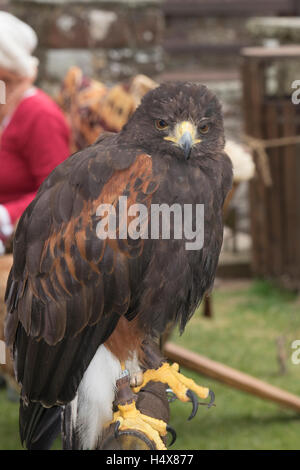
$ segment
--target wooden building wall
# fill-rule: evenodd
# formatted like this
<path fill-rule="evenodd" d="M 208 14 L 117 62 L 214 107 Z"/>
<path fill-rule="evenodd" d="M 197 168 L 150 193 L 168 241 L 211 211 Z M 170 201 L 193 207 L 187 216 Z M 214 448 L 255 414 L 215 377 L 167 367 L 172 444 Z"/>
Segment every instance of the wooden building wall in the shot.
<path fill-rule="evenodd" d="M 252 266 L 254 275 L 277 279 L 286 286 L 292 289 L 300 290 L 300 145 L 291 144 L 289 145 L 266 148 L 272 182 L 271 186 L 266 185 L 260 170 L 258 153 L 254 152 L 257 168 L 256 177 L 251 181 L 250 195 L 251 229 L 253 245 L 252 254 Z M 270 57 L 269 52 L 257 47 L 255 52 L 245 55 L 242 67 L 245 131 L 247 135 L 262 139 L 270 139 L 300 135 L 300 105 L 292 104 L 291 95 L 285 95 L 284 89 L 277 95 L 269 96 L 266 89 L 267 69 L 275 60 L 281 62 L 281 71 L 287 70 L 289 65 L 287 57 L 278 52 L 279 57 Z M 294 47 L 293 54 L 290 60 L 300 60 L 300 46 L 297 51 Z"/>

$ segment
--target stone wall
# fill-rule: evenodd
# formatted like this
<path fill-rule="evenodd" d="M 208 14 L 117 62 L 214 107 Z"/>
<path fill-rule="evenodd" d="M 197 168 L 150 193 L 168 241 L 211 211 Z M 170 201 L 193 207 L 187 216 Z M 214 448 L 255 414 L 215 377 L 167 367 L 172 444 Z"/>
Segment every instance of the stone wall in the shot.
<path fill-rule="evenodd" d="M 238 52 L 240 47 L 253 44 L 253 40 L 246 26 L 248 19 L 247 17 L 240 18 L 232 16 L 225 17 L 209 16 L 181 17 L 176 16 L 166 17 L 165 40 L 166 51 L 165 62 L 166 66 L 169 70 L 176 69 L 183 67 L 193 70 L 201 68 L 207 69 L 222 70 L 237 68 L 239 56 Z"/>
<path fill-rule="evenodd" d="M 144 73 L 150 76 L 155 76 L 163 70 L 163 54 L 161 45 L 164 29 L 163 16 L 161 10 L 161 0 L 109 0 L 78 0 L 74 1 L 66 0 L 11 0 L 6 6 L 10 11 L 32 26 L 38 34 L 39 40 L 39 46 L 36 54 L 40 60 L 39 82 L 49 91 L 59 83 L 71 65 L 79 65 L 87 75 L 97 78 L 108 83 L 124 79 L 138 73 Z"/>
<path fill-rule="evenodd" d="M 196 80 L 206 84 L 215 91 L 223 103 L 228 135 L 240 135 L 240 107 L 241 90 L 238 68 L 238 52 L 222 53 L 216 51 L 215 47 L 251 43 L 250 34 L 245 25 L 247 18 L 236 18 L 232 16 L 190 16 L 172 15 L 166 8 L 165 0 L 0 0 L 0 8 L 7 8 L 34 28 L 39 36 L 39 46 L 36 54 L 40 60 L 39 77 L 38 84 L 50 94 L 55 95 L 67 70 L 73 65 L 80 66 L 87 75 L 103 81 L 109 85 L 138 73 L 144 73 L 159 81 L 179 79 Z M 188 46 L 182 51 L 176 49 L 170 50 L 169 45 L 174 43 Z M 211 72 L 217 71 L 217 75 Z"/>
<path fill-rule="evenodd" d="M 244 45 L 249 45 L 259 42 L 252 30 L 246 27 L 248 20 L 247 16 L 235 17 L 233 12 L 227 11 L 226 15 L 208 14 L 183 15 L 169 11 L 166 0 L 0 0 L 0 8 L 8 9 L 28 23 L 36 30 L 40 41 L 37 53 L 41 63 L 40 72 L 40 82 L 48 87 L 60 82 L 70 65 L 78 65 L 89 75 L 109 83 L 118 81 L 137 73 L 144 73 L 154 78 L 161 75 L 164 70 L 168 73 L 183 72 L 186 78 L 194 78 L 199 72 L 215 70 L 227 73 L 232 70 L 239 71 L 239 48 Z"/>
<path fill-rule="evenodd" d="M 232 16 L 197 16 L 193 17 L 168 14 L 163 0 L 0 0 L 0 8 L 8 9 L 33 27 L 39 36 L 39 46 L 37 53 L 40 60 L 40 84 L 48 88 L 58 83 L 71 65 L 78 65 L 89 75 L 109 83 L 118 81 L 137 73 L 144 73 L 155 78 L 165 70 L 170 71 L 183 70 L 187 73 L 207 69 L 227 70 L 238 67 L 238 45 L 251 44 L 251 35 L 245 26 L 247 18 L 236 18 Z M 216 51 L 215 47 L 226 47 L 237 47 L 230 52 Z M 188 46 L 181 49 L 182 44 Z"/>

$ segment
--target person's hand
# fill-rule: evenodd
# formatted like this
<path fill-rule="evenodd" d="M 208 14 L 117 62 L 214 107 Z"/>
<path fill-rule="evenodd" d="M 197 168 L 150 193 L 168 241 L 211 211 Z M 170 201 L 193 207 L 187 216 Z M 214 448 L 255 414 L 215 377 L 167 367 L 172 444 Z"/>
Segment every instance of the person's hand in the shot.
<path fill-rule="evenodd" d="M 11 223 L 11 219 L 9 214 L 7 210 L 4 206 L 0 204 L 0 255 L 3 255 L 5 252 L 5 243 L 11 236 L 13 232 L 13 224 Z"/>
<path fill-rule="evenodd" d="M 24 94 L 32 85 L 34 78 L 21 77 L 11 72 L 0 67 L 0 80 L 4 82 L 5 84 L 6 102 L 0 106 L 0 124 L 4 118 L 10 116 L 21 100 Z"/>

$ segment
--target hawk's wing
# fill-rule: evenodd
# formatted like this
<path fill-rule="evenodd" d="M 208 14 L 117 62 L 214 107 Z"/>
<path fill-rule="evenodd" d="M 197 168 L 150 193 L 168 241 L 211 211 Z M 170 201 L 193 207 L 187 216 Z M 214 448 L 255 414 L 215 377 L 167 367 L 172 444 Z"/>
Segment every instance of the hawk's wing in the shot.
<path fill-rule="evenodd" d="M 13 346 L 17 379 L 22 385 L 22 398 L 26 401 L 38 401 L 47 406 L 66 403 L 73 399 L 82 377 L 97 349 L 112 333 L 121 315 L 126 314 L 130 303 L 132 280 L 129 275 L 129 264 L 132 259 L 143 261 L 143 240 L 100 240 L 96 235 L 96 226 L 99 220 L 95 212 L 101 203 L 117 204 L 119 195 L 127 195 L 128 205 L 138 202 L 150 203 L 152 195 L 159 185 L 152 169 L 152 160 L 148 155 L 117 145 L 115 136 L 111 135 L 99 140 L 96 144 L 73 156 L 57 167 L 42 185 L 37 196 L 24 213 L 20 220 L 14 242 L 14 263 L 10 273 L 6 294 L 8 313 L 6 328 L 7 343 Z"/>

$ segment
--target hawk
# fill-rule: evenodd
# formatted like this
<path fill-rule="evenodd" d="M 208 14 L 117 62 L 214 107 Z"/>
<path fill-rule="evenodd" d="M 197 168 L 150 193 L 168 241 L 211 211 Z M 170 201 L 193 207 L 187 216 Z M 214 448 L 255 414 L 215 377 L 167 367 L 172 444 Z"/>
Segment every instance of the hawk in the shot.
<path fill-rule="evenodd" d="M 130 429 L 136 422 L 161 450 L 165 448 L 161 438 L 167 433 L 162 423 L 138 412 L 134 402 L 120 407 L 114 415 L 112 406 L 116 381 L 127 370 L 137 378 L 143 354 L 143 343 L 149 338 L 158 338 L 170 324 L 179 324 L 181 332 L 205 293 L 212 288 L 223 237 L 222 206 L 232 183 L 232 165 L 224 150 L 224 133 L 221 107 L 215 95 L 203 85 L 188 83 L 171 83 L 162 85 L 146 94 L 140 105 L 120 132 L 104 134 L 91 146 L 71 156 L 54 170 L 42 184 L 36 197 L 20 218 L 14 241 L 14 261 L 8 280 L 6 294 L 7 311 L 6 340 L 13 352 L 16 376 L 21 386 L 20 411 L 20 439 L 31 449 L 47 447 L 57 429 L 61 409 L 68 405 L 71 410 L 71 433 L 77 433 L 80 449 L 94 449 L 106 424 L 115 421 L 117 429 Z M 170 223 L 170 237 L 147 237 L 141 228 L 149 221 L 151 207 L 163 205 L 171 208 L 175 203 L 181 207 L 204 205 L 203 246 L 187 250 L 187 236 L 179 237 L 173 217 Z M 181 401 L 189 401 L 194 393 L 205 399 L 210 391 L 179 374 L 177 368 L 164 363 L 156 369 L 147 370 L 136 383 L 135 393 L 152 380 L 167 383 Z M 126 197 L 128 207 L 142 204 L 147 210 L 146 220 L 140 220 L 140 235 L 127 232 L 121 236 L 121 216 L 117 217 L 115 234 L 107 228 L 107 237 L 100 237 L 97 228 L 105 216 L 97 210 L 104 205 L 118 210 L 121 196 Z M 129 222 L 134 219 L 128 210 Z M 195 226 L 195 211 L 191 221 Z"/>

